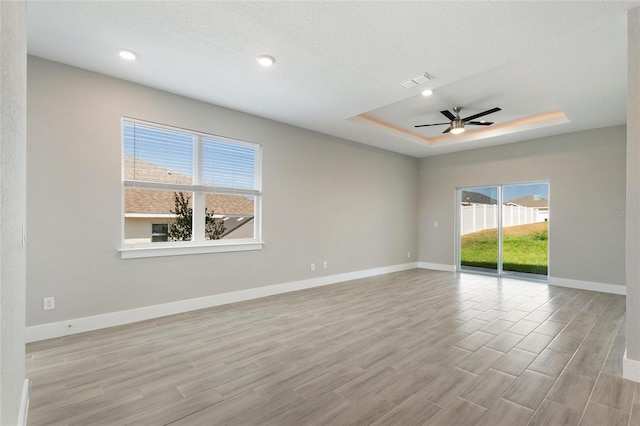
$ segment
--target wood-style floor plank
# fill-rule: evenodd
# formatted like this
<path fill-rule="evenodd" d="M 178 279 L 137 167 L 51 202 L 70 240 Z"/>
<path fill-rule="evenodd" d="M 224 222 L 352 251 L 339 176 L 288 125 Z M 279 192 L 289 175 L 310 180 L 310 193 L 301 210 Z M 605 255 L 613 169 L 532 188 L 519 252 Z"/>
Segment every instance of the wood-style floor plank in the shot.
<path fill-rule="evenodd" d="M 270 425 L 279 426 L 320 425 L 584 425 L 599 424 L 628 426 L 640 420 L 640 386 L 620 378 L 625 344 L 625 298 L 621 296 L 551 286 L 514 279 L 430 271 L 416 269 L 300 291 L 28 344 L 26 356 L 27 375 L 32 382 L 28 425 Z"/>

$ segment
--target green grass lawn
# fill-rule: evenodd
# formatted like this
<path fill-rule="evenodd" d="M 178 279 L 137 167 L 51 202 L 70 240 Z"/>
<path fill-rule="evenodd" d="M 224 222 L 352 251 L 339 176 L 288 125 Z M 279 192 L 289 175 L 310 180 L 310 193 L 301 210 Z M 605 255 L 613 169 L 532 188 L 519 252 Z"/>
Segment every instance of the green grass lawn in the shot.
<path fill-rule="evenodd" d="M 504 228 L 503 247 L 503 270 L 507 271 L 533 273 L 546 275 L 548 267 L 548 222 Z M 498 245 L 496 228 L 486 230 L 463 236 L 461 246 L 461 265 L 492 269 L 497 269 L 497 259 Z"/>

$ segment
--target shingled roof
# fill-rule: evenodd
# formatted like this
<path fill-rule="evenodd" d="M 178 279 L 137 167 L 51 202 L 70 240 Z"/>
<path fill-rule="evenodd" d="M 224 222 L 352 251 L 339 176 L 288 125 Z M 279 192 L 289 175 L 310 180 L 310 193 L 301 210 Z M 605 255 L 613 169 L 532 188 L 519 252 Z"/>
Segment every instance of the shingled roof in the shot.
<path fill-rule="evenodd" d="M 160 214 L 166 214 L 175 209 L 174 196 L 174 191 L 153 190 L 134 188 L 125 188 L 125 213 Z M 241 195 L 217 194 L 206 194 L 206 207 L 208 212 L 214 211 L 216 214 L 254 216 L 254 200 Z M 191 184 L 191 178 L 161 167 L 155 164 L 136 159 L 135 164 L 135 173 L 137 180 L 150 181 L 164 183 Z M 134 158 L 124 155 L 124 174 L 126 180 L 134 180 Z"/>
<path fill-rule="evenodd" d="M 528 195 L 514 199 L 508 201 L 509 204 L 513 204 L 525 207 L 531 207 L 544 208 L 549 206 L 548 200 L 541 197 L 532 195 Z"/>

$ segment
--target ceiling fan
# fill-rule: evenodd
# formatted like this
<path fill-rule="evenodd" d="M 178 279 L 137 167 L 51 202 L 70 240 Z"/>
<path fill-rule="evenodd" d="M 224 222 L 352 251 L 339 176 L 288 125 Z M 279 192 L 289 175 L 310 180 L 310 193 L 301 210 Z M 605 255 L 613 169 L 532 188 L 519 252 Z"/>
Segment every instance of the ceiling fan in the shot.
<path fill-rule="evenodd" d="M 417 125 L 414 127 L 421 127 L 443 125 L 450 125 L 443 133 L 459 134 L 465 132 L 465 124 L 487 126 L 494 124 L 493 122 L 481 121 L 471 121 L 484 116 L 496 112 L 501 111 L 501 108 L 497 107 L 490 109 L 480 113 L 469 116 L 461 119 L 459 114 L 463 107 L 458 106 L 453 108 L 455 116 L 448 110 L 439 111 L 450 120 L 450 123 L 440 123 Z"/>

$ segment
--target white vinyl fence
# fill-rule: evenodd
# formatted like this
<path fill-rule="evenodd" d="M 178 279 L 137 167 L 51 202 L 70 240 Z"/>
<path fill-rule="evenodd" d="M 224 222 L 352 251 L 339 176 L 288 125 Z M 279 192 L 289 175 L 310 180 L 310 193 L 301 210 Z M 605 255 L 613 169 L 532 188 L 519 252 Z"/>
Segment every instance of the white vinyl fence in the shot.
<path fill-rule="evenodd" d="M 497 211 L 498 205 L 484 204 L 472 204 L 470 205 L 461 205 L 460 223 L 461 235 L 464 235 L 486 229 L 497 228 L 498 224 Z M 504 205 L 502 214 L 503 218 L 503 227 L 513 226 L 548 221 L 548 209 L 541 211 L 537 208 L 509 205 Z"/>

